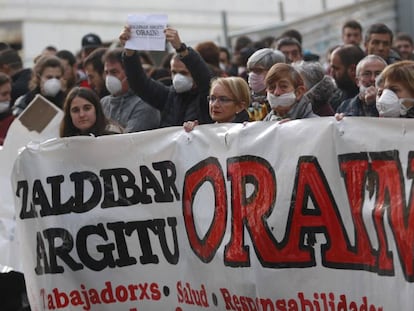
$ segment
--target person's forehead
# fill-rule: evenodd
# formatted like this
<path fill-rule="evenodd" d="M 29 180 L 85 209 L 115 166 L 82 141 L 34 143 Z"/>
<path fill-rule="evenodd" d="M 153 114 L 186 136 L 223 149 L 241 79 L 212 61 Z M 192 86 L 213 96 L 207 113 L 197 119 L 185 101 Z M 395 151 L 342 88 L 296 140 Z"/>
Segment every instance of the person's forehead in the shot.
<path fill-rule="evenodd" d="M 228 57 L 227 53 L 224 51 L 220 51 L 219 56 L 220 58 L 227 59 Z"/>
<path fill-rule="evenodd" d="M 67 59 L 61 58 L 60 60 L 63 66 L 65 67 L 69 66 L 69 61 Z"/>
<path fill-rule="evenodd" d="M 82 97 L 78 96 L 74 97 L 71 103 L 71 107 L 77 106 L 76 107 L 87 105 L 94 105 L 91 102 Z"/>
<path fill-rule="evenodd" d="M 280 78 L 276 79 L 269 84 L 271 84 L 275 85 L 276 84 L 293 84 L 291 80 L 289 78 L 285 77 L 278 77 Z"/>
<path fill-rule="evenodd" d="M 346 27 L 345 27 L 343 32 L 345 33 L 352 34 L 350 33 L 355 34 L 361 34 L 361 32 L 358 28 Z"/>
<path fill-rule="evenodd" d="M 331 55 L 330 62 L 331 60 L 331 63 L 338 65 L 342 65 L 342 61 L 340 56 L 339 56 L 338 52 L 334 51 Z"/>
<path fill-rule="evenodd" d="M 114 61 L 106 61 L 104 64 L 104 68 L 106 69 L 110 68 L 111 69 L 115 68 L 118 69 L 122 69 L 122 66 L 120 62 Z"/>
<path fill-rule="evenodd" d="M 393 80 L 394 79 L 386 78 L 384 82 L 384 88 L 401 88 L 405 89 L 405 88 L 402 82 Z"/>
<path fill-rule="evenodd" d="M 361 67 L 361 70 L 366 70 L 374 68 L 378 69 L 377 68 L 381 70 L 385 68 L 386 65 L 382 62 L 374 59 L 375 60 L 368 60 L 363 63 Z"/>
<path fill-rule="evenodd" d="M 411 45 L 410 41 L 406 40 L 402 40 L 400 39 L 395 41 L 395 45 L 407 45 L 411 46 Z"/>
<path fill-rule="evenodd" d="M 391 35 L 387 33 L 372 33 L 370 36 L 370 41 L 376 40 L 379 41 L 391 42 Z"/>
<path fill-rule="evenodd" d="M 42 73 L 42 75 L 59 74 L 63 73 L 62 72 L 62 71 L 60 67 L 45 67 L 45 68 Z"/>
<path fill-rule="evenodd" d="M 299 47 L 295 44 L 285 44 L 287 45 L 280 46 L 279 50 L 282 51 L 286 51 L 299 50 Z"/>
<path fill-rule="evenodd" d="M 174 56 L 171 60 L 171 68 L 174 68 L 176 70 L 185 70 L 186 72 L 187 68 L 183 62 L 177 58 L 175 57 Z"/>
<path fill-rule="evenodd" d="M 228 95 L 230 93 L 228 89 L 220 83 L 217 83 L 213 85 L 211 89 L 211 94 L 217 95 Z"/>
<path fill-rule="evenodd" d="M 88 74 L 92 74 L 96 73 L 96 71 L 93 65 L 91 64 L 87 64 L 84 69 Z"/>
<path fill-rule="evenodd" d="M 11 82 L 7 82 L 3 83 L 1 86 L 0 84 L 0 89 L 9 89 L 10 87 L 10 90 L 12 86 Z"/>
<path fill-rule="evenodd" d="M 266 70 L 266 68 L 264 66 L 257 64 L 254 65 L 249 67 L 248 69 L 252 71 L 257 70 L 255 71 L 260 70 L 258 71 Z"/>

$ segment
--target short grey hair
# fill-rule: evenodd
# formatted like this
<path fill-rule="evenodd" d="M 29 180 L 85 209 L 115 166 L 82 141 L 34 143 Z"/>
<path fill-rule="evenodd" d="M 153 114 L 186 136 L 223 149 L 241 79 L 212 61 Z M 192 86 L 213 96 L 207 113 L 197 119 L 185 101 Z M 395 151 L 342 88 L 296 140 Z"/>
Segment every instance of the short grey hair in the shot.
<path fill-rule="evenodd" d="M 308 90 L 310 89 L 324 78 L 325 74 L 325 71 L 322 65 L 318 62 L 301 62 L 303 63 L 296 64 L 292 64 L 293 67 L 298 71 L 302 78 L 304 82 L 306 89 Z"/>
<path fill-rule="evenodd" d="M 387 65 L 386 61 L 381 57 L 377 55 L 371 54 L 370 54 L 361 59 L 358 63 L 356 67 L 356 76 L 359 76 L 361 69 L 367 62 L 379 62 L 383 64 L 385 69 Z"/>
<path fill-rule="evenodd" d="M 285 63 L 286 61 L 286 57 L 281 51 L 269 48 L 264 48 L 258 50 L 251 55 L 248 59 L 247 64 L 247 68 L 250 69 L 258 65 L 263 67 L 267 70 L 269 70 L 274 64 L 279 63 Z"/>

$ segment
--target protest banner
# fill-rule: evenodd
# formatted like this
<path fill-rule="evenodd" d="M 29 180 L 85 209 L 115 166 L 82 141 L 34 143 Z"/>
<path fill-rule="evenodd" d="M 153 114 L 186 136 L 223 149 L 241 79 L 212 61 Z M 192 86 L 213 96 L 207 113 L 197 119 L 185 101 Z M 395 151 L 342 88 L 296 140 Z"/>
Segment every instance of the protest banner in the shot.
<path fill-rule="evenodd" d="M 165 38 L 164 29 L 166 28 L 168 20 L 167 15 L 159 14 L 129 14 L 127 18 L 127 23 L 131 29 L 131 36 L 129 40 L 125 43 L 125 48 L 134 50 L 153 51 L 165 51 Z"/>
<path fill-rule="evenodd" d="M 97 137 L 78 137 L 59 139 L 24 149 L 15 163 L 12 180 L 28 293 L 33 310 L 299 310 L 327 311 L 344 310 L 411 310 L 414 275 L 414 223 L 412 179 L 414 175 L 414 121 L 406 119 L 346 118 L 339 123 L 333 118 L 317 118 L 283 123 L 265 122 L 201 125 L 188 134 L 180 126 L 138 133 Z"/>

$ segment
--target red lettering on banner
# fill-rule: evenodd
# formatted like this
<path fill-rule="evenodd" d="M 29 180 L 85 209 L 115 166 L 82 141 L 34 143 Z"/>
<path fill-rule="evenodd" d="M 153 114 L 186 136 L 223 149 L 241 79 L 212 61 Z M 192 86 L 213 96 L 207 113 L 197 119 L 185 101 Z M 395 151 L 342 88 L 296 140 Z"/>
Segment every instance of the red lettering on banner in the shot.
<path fill-rule="evenodd" d="M 161 299 L 161 292 L 157 283 L 145 283 L 144 287 L 142 283 L 134 284 L 121 284 L 113 285 L 111 281 L 106 281 L 104 287 L 96 288 L 87 288 L 84 284 L 80 284 L 80 288 L 76 288 L 70 291 L 65 289 L 53 288 L 52 292 L 48 293 L 43 287 L 40 291 L 40 297 L 43 302 L 43 309 L 53 310 L 58 309 L 63 309 L 82 306 L 82 309 L 86 311 L 100 309 L 97 305 L 107 305 L 139 300 L 142 301 L 146 300 L 157 301 Z M 201 286 L 204 292 L 198 293 L 197 297 L 201 297 L 203 304 L 207 298 L 204 285 Z M 141 294 L 138 300 L 137 296 L 138 292 L 146 292 L 145 296 Z"/>
<path fill-rule="evenodd" d="M 397 151 L 348 154 L 339 156 L 339 166 L 346 187 L 354 230 L 355 241 L 351 243 L 343 223 L 342 218 L 326 178 L 316 158 L 312 156 L 303 156 L 299 158 L 285 235 L 281 242 L 277 241 L 267 223 L 267 219 L 272 212 L 275 204 L 277 187 L 275 174 L 272 167 L 265 159 L 252 156 L 244 156 L 227 159 L 227 176 L 231 184 L 231 231 L 230 240 L 225 248 L 224 261 L 227 266 L 250 266 L 249 248 L 244 243 L 244 228 L 248 230 L 256 255 L 264 267 L 310 267 L 316 264 L 313 243 L 315 233 L 323 233 L 328 242 L 321 246 L 322 264 L 326 267 L 375 271 L 381 275 L 394 275 L 393 257 L 389 247 L 384 222 L 384 214 L 387 209 L 389 216 L 389 222 L 395 241 L 405 277 L 410 282 L 414 281 L 414 216 L 412 212 L 414 203 L 411 194 L 408 209 L 405 203 L 404 179 Z M 183 204 L 184 219 L 190 244 L 196 255 L 205 262 L 211 261 L 220 245 L 226 230 L 227 214 L 227 203 L 226 186 L 221 167 L 217 159 L 209 158 L 195 165 L 187 174 L 184 185 Z M 206 182 L 211 182 L 215 196 L 214 217 L 206 234 L 201 239 L 197 234 L 194 219 L 193 203 L 198 190 Z M 376 195 L 373 216 L 378 242 L 378 250 L 374 249 L 363 218 L 363 209 L 367 185 L 375 186 Z M 408 178 L 413 179 L 414 173 L 414 152 L 410 152 L 407 172 Z M 248 185 L 253 187 L 251 194 L 247 193 Z M 309 243 L 304 243 L 307 234 Z M 307 206 L 311 199 L 312 207 Z M 414 194 L 413 184 L 410 192 Z"/>
<path fill-rule="evenodd" d="M 373 213 L 374 222 L 378 239 L 378 263 L 380 271 L 384 271 L 383 274 L 393 274 L 393 261 L 392 254 L 389 250 L 387 236 L 384 224 L 384 214 L 387 209 L 390 213 L 391 206 L 394 210 L 403 210 L 405 205 L 405 200 L 402 194 L 402 184 L 400 178 L 402 178 L 402 171 L 399 162 L 396 160 L 394 152 L 389 152 L 389 156 L 384 152 L 380 153 L 370 153 L 372 160 L 371 166 L 376 175 L 376 196 L 375 207 Z"/>
<path fill-rule="evenodd" d="M 376 270 L 377 259 L 366 229 L 363 219 L 363 215 L 362 211 L 364 200 L 365 189 L 368 177 L 369 165 L 367 154 L 362 153 L 339 156 L 340 168 L 344 179 L 352 217 L 355 228 L 355 240 L 354 255 L 346 258 L 347 262 L 346 266 L 350 268 L 359 269 L 366 269 L 374 271 Z"/>
<path fill-rule="evenodd" d="M 207 292 L 204 284 L 202 284 L 200 289 L 196 289 L 191 286 L 188 282 L 184 284 L 180 281 L 178 281 L 176 285 L 177 293 L 177 298 L 178 302 L 182 304 L 195 305 L 202 307 L 209 307 L 208 299 L 207 296 Z"/>
<path fill-rule="evenodd" d="M 198 164 L 186 173 L 183 197 L 183 214 L 190 245 L 197 256 L 204 262 L 210 262 L 214 256 L 224 236 L 227 218 L 227 202 L 226 187 L 224 178 L 220 164 L 216 158 L 208 158 Z M 197 234 L 194 221 L 193 201 L 198 189 L 206 182 L 210 182 L 213 187 L 215 195 L 215 205 L 214 218 L 207 233 L 204 238 L 200 239 Z"/>
<path fill-rule="evenodd" d="M 412 283 L 414 280 L 414 224 L 413 199 L 413 184 L 411 188 L 409 204 L 407 209 L 405 197 L 403 174 L 397 150 L 386 153 L 381 153 L 374 157 L 373 154 L 372 169 L 378 175 L 377 182 L 377 198 L 375 208 L 374 217 L 380 243 L 379 248 L 379 263 L 382 270 L 389 270 L 393 272 L 393 265 L 392 254 L 388 249 L 386 234 L 383 221 L 383 214 L 387 209 L 390 226 L 393 233 L 403 272 L 406 279 Z M 407 172 L 408 178 L 413 179 L 414 173 L 414 165 L 413 161 L 414 153 L 410 151 L 408 159 Z"/>
<path fill-rule="evenodd" d="M 346 190 L 352 219 L 354 240 L 351 242 L 326 177 L 315 156 L 301 156 L 298 161 L 290 206 L 278 207 L 288 210 L 286 228 L 280 241 L 276 239 L 273 231 L 281 228 L 270 227 L 268 219 L 274 210 L 278 190 L 274 168 L 263 158 L 247 155 L 227 159 L 227 178 L 230 185 L 230 192 L 228 197 L 226 180 L 219 159 L 210 157 L 200 162 L 187 171 L 184 182 L 182 201 L 184 223 L 190 246 L 195 254 L 205 263 L 211 262 L 222 243 L 227 229 L 231 231 L 228 243 L 224 249 L 224 265 L 235 267 L 250 266 L 250 250 L 244 239 L 246 230 L 249 234 L 252 246 L 262 266 L 272 268 L 309 267 L 315 266 L 315 234 L 323 234 L 328 242 L 321 245 L 322 266 L 334 268 L 374 271 L 381 275 L 395 275 L 394 259 L 389 244 L 395 242 L 404 277 L 410 282 L 414 282 L 414 183 L 411 184 L 409 203 L 406 205 L 405 180 L 397 149 L 391 151 L 345 154 L 338 157 L 339 166 Z M 154 254 L 148 234 L 149 230 L 158 236 L 163 255 L 170 264 L 177 264 L 179 257 L 175 217 L 148 221 L 121 222 L 86 226 L 81 228 L 75 238 L 65 228 L 49 228 L 37 233 L 37 274 L 64 273 L 63 262 L 75 272 L 86 267 L 95 271 L 100 271 L 109 267 L 134 265 L 138 262 L 128 251 L 126 237 L 136 232 L 142 248 L 141 264 L 159 263 L 158 255 Z M 60 195 L 60 187 L 64 185 L 64 175 L 46 178 L 51 185 L 52 194 L 50 204 L 41 180 L 35 180 L 33 186 L 24 180 L 18 182 L 16 195 L 26 200 L 32 191 L 33 202 L 22 202 L 21 219 L 73 213 L 86 213 L 99 204 L 103 194 L 98 189 L 92 204 L 75 191 L 84 208 L 77 210 L 62 201 Z M 196 223 L 197 209 L 206 207 L 193 204 L 200 189 L 207 182 L 212 186 L 214 195 L 213 217 L 204 235 L 199 237 Z M 363 211 L 367 191 L 375 196 L 372 213 L 377 249 L 372 248 L 374 236 L 368 234 Z M 165 187 L 175 194 L 162 199 L 161 192 L 153 201 L 171 202 L 180 198 L 175 185 L 175 170 L 166 168 L 163 174 Z M 103 256 L 99 259 L 90 254 L 87 242 L 91 234 L 105 241 L 97 249 Z M 80 186 L 95 174 L 90 171 L 71 175 Z M 408 154 L 407 179 L 414 178 L 414 150 Z M 171 228 L 171 235 L 174 242 L 173 252 L 169 249 L 165 233 L 166 222 Z M 386 211 L 394 242 L 389 239 L 384 221 Z M 140 299 L 148 299 L 147 285 L 140 285 Z M 118 288 L 118 300 L 126 299 L 127 288 Z M 133 174 L 122 169 L 117 170 L 121 184 L 123 174 L 130 176 L 132 184 Z M 56 304 L 67 304 L 65 297 L 57 294 Z M 42 207 L 40 214 L 34 209 L 34 204 Z M 102 170 L 110 175 L 114 174 L 114 170 Z M 110 232 L 115 241 L 108 241 Z M 76 249 L 78 257 L 71 252 Z M 232 219 L 227 218 L 230 210 Z"/>
<path fill-rule="evenodd" d="M 293 257 L 290 262 L 302 267 L 315 265 L 314 247 L 302 245 L 306 233 L 312 236 L 316 233 L 324 233 L 328 242 L 321 247 L 322 261 L 325 266 L 339 267 L 344 263 L 348 262 L 348 258 L 352 258 L 354 254 L 349 249 L 350 244 L 339 211 L 332 194 L 328 183 L 316 158 L 314 157 L 301 157 L 298 164 L 294 189 L 291 201 L 292 205 L 289 216 L 286 240 L 286 251 L 290 254 L 300 254 L 298 258 Z M 314 208 L 308 208 L 308 202 L 311 198 Z"/>
<path fill-rule="evenodd" d="M 228 159 L 228 177 L 231 181 L 232 215 L 231 240 L 227 245 L 225 251 L 225 261 L 228 266 L 250 266 L 248 247 L 244 246 L 243 235 L 244 225 L 248 229 L 258 258 L 264 266 L 273 266 L 284 255 L 278 248 L 277 242 L 271 232 L 267 225 L 266 220 L 271 213 L 273 209 L 276 196 L 276 180 L 274 172 L 271 166 L 261 158 L 249 156 Z M 254 189 L 250 196 L 246 198 L 246 187 L 247 183 L 253 185 Z"/>

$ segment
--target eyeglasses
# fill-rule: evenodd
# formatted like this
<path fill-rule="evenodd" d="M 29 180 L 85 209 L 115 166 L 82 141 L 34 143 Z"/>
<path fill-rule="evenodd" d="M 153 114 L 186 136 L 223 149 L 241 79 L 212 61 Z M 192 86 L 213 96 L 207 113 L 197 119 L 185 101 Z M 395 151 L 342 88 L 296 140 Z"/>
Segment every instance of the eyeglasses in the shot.
<path fill-rule="evenodd" d="M 224 96 L 219 96 L 217 97 L 213 95 L 209 96 L 207 96 L 207 101 L 208 99 L 209 103 L 213 103 L 217 101 L 220 104 L 226 104 L 232 102 L 236 101 L 235 100 Z"/>
<path fill-rule="evenodd" d="M 371 78 L 373 75 L 374 77 L 375 78 L 382 73 L 380 72 L 382 71 L 374 71 L 376 72 L 369 71 L 365 71 L 360 74 L 363 78 Z"/>
<path fill-rule="evenodd" d="M 264 73 L 267 70 L 263 67 L 262 67 L 256 66 L 258 67 L 253 67 L 248 69 L 249 72 L 252 72 L 259 75 Z"/>

